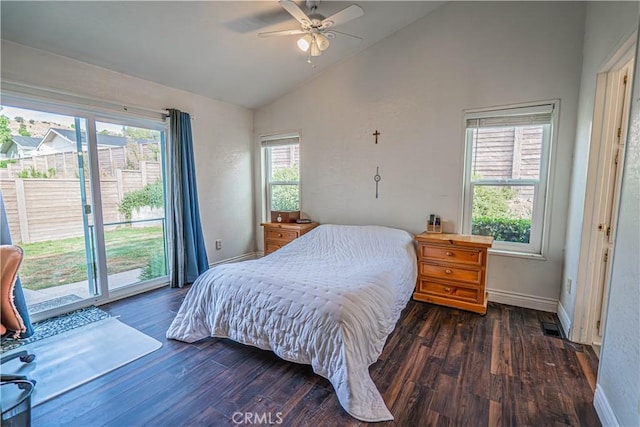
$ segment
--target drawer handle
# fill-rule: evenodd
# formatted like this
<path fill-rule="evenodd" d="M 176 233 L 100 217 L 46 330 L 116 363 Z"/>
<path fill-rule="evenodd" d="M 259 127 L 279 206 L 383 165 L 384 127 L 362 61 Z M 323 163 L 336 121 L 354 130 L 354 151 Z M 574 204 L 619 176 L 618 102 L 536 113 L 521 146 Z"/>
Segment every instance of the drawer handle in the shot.
<path fill-rule="evenodd" d="M 449 251 L 447 251 L 446 254 L 446 256 L 453 256 L 453 253 Z"/>
<path fill-rule="evenodd" d="M 450 292 L 451 290 L 451 288 L 450 287 L 446 287 L 444 288 L 445 292 Z"/>
<path fill-rule="evenodd" d="M 278 237 L 283 237 L 283 234 L 282 233 L 278 233 Z"/>
<path fill-rule="evenodd" d="M 446 269 L 445 272 L 447 274 L 452 274 L 452 270 L 450 269 Z"/>

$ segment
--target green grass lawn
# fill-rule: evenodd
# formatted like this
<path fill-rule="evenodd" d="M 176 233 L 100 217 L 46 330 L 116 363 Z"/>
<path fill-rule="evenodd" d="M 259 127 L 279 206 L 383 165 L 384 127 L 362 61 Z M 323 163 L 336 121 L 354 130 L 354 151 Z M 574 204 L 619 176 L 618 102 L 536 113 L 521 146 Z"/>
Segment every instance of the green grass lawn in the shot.
<path fill-rule="evenodd" d="M 85 253 L 84 237 L 78 237 L 44 242 L 21 244 L 25 255 L 20 271 L 22 286 L 27 289 L 36 290 L 87 280 L 87 263 Z M 130 227 L 120 227 L 105 232 L 108 275 L 140 268 L 143 269 L 143 277 L 148 278 L 165 274 L 163 228 L 159 227 L 134 228 Z"/>

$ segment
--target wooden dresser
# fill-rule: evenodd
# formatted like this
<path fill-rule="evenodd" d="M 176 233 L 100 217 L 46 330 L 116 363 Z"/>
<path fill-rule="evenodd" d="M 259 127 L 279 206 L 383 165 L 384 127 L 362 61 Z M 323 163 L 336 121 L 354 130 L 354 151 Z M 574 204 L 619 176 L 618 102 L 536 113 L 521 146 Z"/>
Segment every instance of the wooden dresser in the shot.
<path fill-rule="evenodd" d="M 267 255 L 275 251 L 295 239 L 308 232 L 320 224 L 316 223 L 301 224 L 291 223 L 276 223 L 269 222 L 260 224 L 264 227 L 264 255 Z"/>
<path fill-rule="evenodd" d="M 487 309 L 486 282 L 487 249 L 492 246 L 493 237 L 454 234 L 422 233 L 415 237 L 418 247 L 418 277 L 413 299 L 471 311 L 485 315 Z"/>

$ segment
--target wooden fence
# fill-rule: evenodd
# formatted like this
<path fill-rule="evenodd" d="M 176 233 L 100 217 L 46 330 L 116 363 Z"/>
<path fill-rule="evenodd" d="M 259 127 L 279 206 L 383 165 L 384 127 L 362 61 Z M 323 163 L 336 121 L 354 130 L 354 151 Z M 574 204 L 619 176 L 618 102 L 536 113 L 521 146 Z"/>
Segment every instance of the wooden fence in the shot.
<path fill-rule="evenodd" d="M 542 132 L 542 126 L 529 126 L 531 127 L 508 128 L 490 128 L 486 129 L 480 128 L 476 135 L 477 139 L 474 142 L 474 161 L 472 165 L 472 174 L 487 179 L 504 179 L 508 178 L 537 179 L 540 172 Z M 521 200 L 533 200 L 533 187 L 521 187 L 516 190 L 517 198 Z"/>
<path fill-rule="evenodd" d="M 14 241 L 27 243 L 83 236 L 83 208 L 80 193 L 80 181 L 76 179 L 53 179 L 16 178 L 12 179 L 0 179 L 0 189 L 3 194 L 9 227 Z M 140 170 L 117 170 L 114 178 L 100 178 L 100 185 L 104 223 L 119 222 L 126 220 L 117 208 L 124 196 L 129 192 L 141 189 L 146 185 L 162 178 L 160 162 L 140 162 Z M 90 204 L 90 189 L 87 181 L 85 185 L 87 197 Z"/>
<path fill-rule="evenodd" d="M 472 173 L 486 179 L 525 178 L 537 178 L 539 174 L 542 133 L 542 126 L 521 128 L 500 128 L 480 129 L 477 135 L 477 139 L 474 144 L 474 161 Z"/>
<path fill-rule="evenodd" d="M 100 176 L 115 178 L 118 170 L 135 170 L 142 161 L 156 162 L 160 160 L 160 148 L 159 143 L 136 143 L 121 147 L 98 148 L 98 159 Z M 44 155 L 36 155 L 27 158 L 13 159 L 16 163 L 9 163 L 6 168 L 0 168 L 0 179 L 13 179 L 18 173 L 32 169 L 43 172 L 49 172 L 55 169 L 55 177 L 65 179 L 73 179 L 78 178 L 78 158 L 76 152 L 61 152 Z M 87 161 L 85 152 L 85 164 L 86 166 Z"/>

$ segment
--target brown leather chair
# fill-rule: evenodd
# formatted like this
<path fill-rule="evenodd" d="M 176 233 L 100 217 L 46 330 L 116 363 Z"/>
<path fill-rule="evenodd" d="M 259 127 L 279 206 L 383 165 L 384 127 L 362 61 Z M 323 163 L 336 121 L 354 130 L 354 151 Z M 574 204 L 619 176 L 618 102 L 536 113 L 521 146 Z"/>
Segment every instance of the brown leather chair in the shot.
<path fill-rule="evenodd" d="M 22 318 L 19 313 L 14 303 L 14 288 L 19 268 L 23 258 L 23 250 L 19 246 L 11 245 L 0 245 L 0 331 L 2 336 L 2 340 L 9 339 L 18 339 L 21 333 L 25 332 L 26 328 Z M 26 351 L 20 351 L 9 355 L 1 357 L 0 364 L 18 358 L 25 363 L 30 363 L 35 359 L 35 355 L 30 354 Z M 4 381 L 6 376 L 2 375 Z"/>

